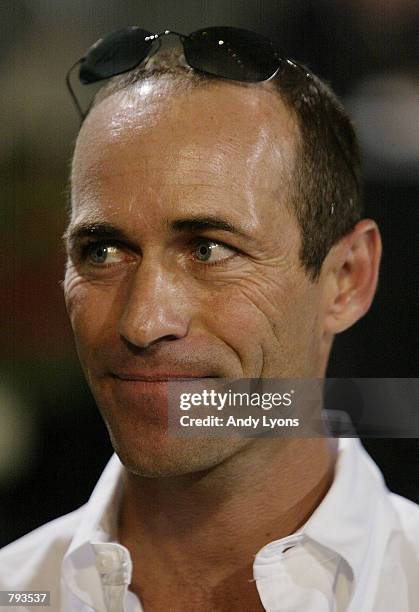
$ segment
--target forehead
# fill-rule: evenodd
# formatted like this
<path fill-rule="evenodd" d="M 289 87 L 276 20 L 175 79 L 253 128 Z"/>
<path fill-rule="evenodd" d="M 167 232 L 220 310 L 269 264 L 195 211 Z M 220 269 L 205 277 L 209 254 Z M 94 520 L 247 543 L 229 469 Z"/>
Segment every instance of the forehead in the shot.
<path fill-rule="evenodd" d="M 173 194 L 187 199 L 199 193 L 207 199 L 217 200 L 217 194 L 224 198 L 226 193 L 252 207 L 258 197 L 276 197 L 285 191 L 294 166 L 297 129 L 291 115 L 276 92 L 267 84 L 251 86 L 216 81 L 182 90 L 167 79 L 139 82 L 129 89 L 114 93 L 94 107 L 86 120 L 77 140 L 72 169 L 72 197 L 74 210 L 92 204 L 93 197 L 121 194 L 134 200 L 148 191 L 161 200 Z"/>

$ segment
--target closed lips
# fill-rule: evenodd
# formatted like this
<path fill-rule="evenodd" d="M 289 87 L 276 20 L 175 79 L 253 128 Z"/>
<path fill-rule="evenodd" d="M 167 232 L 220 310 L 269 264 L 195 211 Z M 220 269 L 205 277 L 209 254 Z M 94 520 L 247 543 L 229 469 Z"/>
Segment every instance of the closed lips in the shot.
<path fill-rule="evenodd" d="M 202 375 L 197 375 L 185 373 L 179 374 L 137 374 L 125 374 L 119 373 L 112 375 L 115 377 L 125 381 L 136 381 L 157 382 L 161 382 L 173 380 L 187 380 L 201 378 L 210 378 L 210 376 Z"/>

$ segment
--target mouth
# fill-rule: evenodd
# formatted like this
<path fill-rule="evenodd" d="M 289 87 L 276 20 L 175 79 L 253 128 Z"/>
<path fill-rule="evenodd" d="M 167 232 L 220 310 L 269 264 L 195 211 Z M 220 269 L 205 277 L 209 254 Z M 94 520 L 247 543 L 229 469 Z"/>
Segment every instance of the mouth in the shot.
<path fill-rule="evenodd" d="M 123 381 L 142 382 L 178 382 L 203 379 L 214 378 L 213 376 L 208 375 L 185 373 L 166 373 L 162 372 L 150 373 L 129 373 L 121 372 L 119 373 L 111 373 L 112 377 Z"/>
<path fill-rule="evenodd" d="M 106 376 L 107 380 L 101 388 L 99 394 L 104 403 L 108 402 L 118 413 L 122 410 L 127 414 L 133 414 L 133 418 L 143 420 L 141 422 L 166 423 L 171 407 L 177 404 L 179 392 L 201 392 L 202 388 L 213 387 L 215 383 L 207 380 L 217 378 L 201 372 L 181 371 L 169 372 L 165 370 L 149 370 L 145 371 L 131 370 L 125 370 L 109 371 Z"/>
<path fill-rule="evenodd" d="M 112 383 L 112 389 L 111 394 L 118 403 L 122 402 L 125 407 L 130 406 L 139 411 L 143 410 L 148 401 L 152 403 L 152 413 L 156 415 L 156 411 L 161 410 L 161 417 L 167 415 L 168 405 L 167 403 L 172 389 L 176 392 L 180 384 L 181 389 L 194 390 L 198 384 L 199 388 L 207 383 L 200 382 L 204 378 L 209 379 L 211 377 L 184 372 L 169 373 L 160 371 L 151 372 L 146 373 L 142 372 L 112 372 L 109 378 Z"/>

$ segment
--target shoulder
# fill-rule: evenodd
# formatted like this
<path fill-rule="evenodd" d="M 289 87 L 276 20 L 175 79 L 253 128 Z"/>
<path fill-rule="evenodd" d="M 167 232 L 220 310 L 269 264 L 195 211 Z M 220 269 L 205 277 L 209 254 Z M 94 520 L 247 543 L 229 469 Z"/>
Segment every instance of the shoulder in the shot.
<path fill-rule="evenodd" d="M 80 522 L 84 506 L 43 525 L 4 547 L 0 551 L 0 589 L 29 590 L 51 589 L 55 583 L 59 584 L 61 562 L 69 546 L 75 532 Z"/>
<path fill-rule="evenodd" d="M 390 503 L 392 520 L 392 528 L 386 543 L 383 557 L 379 559 L 377 581 L 374 587 L 374 573 L 367 568 L 368 578 L 374 588 L 375 594 L 374 606 L 368 609 L 379 612 L 407 612 L 415 610 L 414 603 L 419 597 L 418 577 L 419 573 L 419 506 L 408 499 L 394 493 L 388 493 L 388 499 Z"/>
<path fill-rule="evenodd" d="M 418 556 L 419 558 L 419 505 L 414 502 L 395 493 L 390 493 L 389 496 L 390 501 L 398 517 L 401 530 L 407 539 L 416 550 Z"/>

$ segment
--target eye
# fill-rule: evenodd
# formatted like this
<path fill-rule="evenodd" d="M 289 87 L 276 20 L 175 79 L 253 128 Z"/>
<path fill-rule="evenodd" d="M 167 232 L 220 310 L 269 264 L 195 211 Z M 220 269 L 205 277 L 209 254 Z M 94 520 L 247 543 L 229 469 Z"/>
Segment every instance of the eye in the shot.
<path fill-rule="evenodd" d="M 194 252 L 194 256 L 196 260 L 202 263 L 208 263 L 208 265 L 213 265 L 224 262 L 236 254 L 236 250 L 221 243 L 207 239 L 200 239 L 195 242 Z"/>
<path fill-rule="evenodd" d="M 83 256 L 89 263 L 93 263 L 95 265 L 109 265 L 122 262 L 125 259 L 121 249 L 117 245 L 103 242 L 87 244 L 83 250 Z"/>

